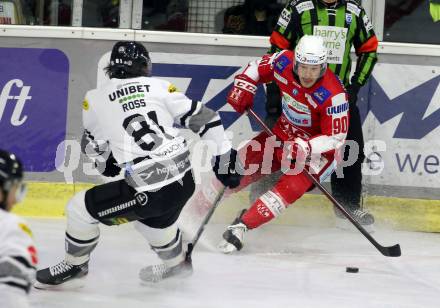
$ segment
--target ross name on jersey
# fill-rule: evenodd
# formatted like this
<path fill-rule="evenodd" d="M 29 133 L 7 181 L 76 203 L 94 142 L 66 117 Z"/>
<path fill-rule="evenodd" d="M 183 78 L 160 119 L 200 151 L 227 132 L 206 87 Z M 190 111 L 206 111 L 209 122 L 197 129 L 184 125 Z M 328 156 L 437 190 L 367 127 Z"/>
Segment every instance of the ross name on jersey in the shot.
<path fill-rule="evenodd" d="M 134 109 L 137 109 L 142 107 L 146 107 L 146 103 L 144 99 L 142 98 L 137 98 L 139 97 L 138 95 L 134 95 L 134 96 L 130 98 L 128 102 L 124 103 L 121 105 L 123 109 L 124 112 L 127 112 Z M 143 98 L 143 95 L 142 96 Z"/>
<path fill-rule="evenodd" d="M 127 112 L 131 110 L 136 109 L 143 107 L 146 107 L 146 103 L 144 99 L 144 93 L 150 91 L 150 85 L 131 85 L 117 90 L 109 94 L 110 101 L 114 101 L 118 100 L 122 107 L 124 112 Z"/>

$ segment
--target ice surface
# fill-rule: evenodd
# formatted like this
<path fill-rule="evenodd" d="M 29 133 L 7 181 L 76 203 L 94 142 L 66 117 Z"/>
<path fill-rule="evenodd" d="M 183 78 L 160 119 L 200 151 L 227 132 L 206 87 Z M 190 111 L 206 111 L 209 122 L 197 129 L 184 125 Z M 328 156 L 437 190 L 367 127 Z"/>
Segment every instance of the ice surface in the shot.
<path fill-rule="evenodd" d="M 148 286 L 141 285 L 138 276 L 139 268 L 159 261 L 142 238 L 130 225 L 101 228 L 101 240 L 90 261 L 90 272 L 82 289 L 71 291 L 50 291 L 32 290 L 31 303 L 36 307 L 53 308 L 103 308 L 122 307 L 126 308 L 155 307 L 190 308 L 231 307 L 243 308 L 302 307 L 440 307 L 440 234 L 379 230 L 373 236 L 383 245 L 401 244 L 403 256 L 399 258 L 388 258 L 383 256 L 357 231 L 346 231 L 335 228 L 291 227 L 268 225 L 246 234 L 245 248 L 237 255 L 223 255 L 213 250 L 224 229 L 225 225 L 209 225 L 193 254 L 194 275 L 185 280 L 164 282 Z M 39 248 L 40 268 L 59 262 L 64 254 L 64 219 L 29 219 Z M 359 273 L 345 273 L 346 266 L 359 267 Z"/>

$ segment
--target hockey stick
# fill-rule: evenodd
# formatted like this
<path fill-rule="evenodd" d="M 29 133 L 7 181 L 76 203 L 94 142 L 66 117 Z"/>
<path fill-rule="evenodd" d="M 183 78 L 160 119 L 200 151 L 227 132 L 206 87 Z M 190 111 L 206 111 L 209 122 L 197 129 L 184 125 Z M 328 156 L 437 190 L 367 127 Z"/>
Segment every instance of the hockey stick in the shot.
<path fill-rule="evenodd" d="M 314 184 L 343 214 L 380 252 L 385 256 L 390 257 L 397 257 L 401 256 L 401 250 L 399 244 L 392 246 L 386 247 L 381 245 L 360 225 L 345 209 L 321 184 L 315 177 L 313 177 L 307 169 L 303 169 L 306 175 Z M 271 136 L 275 136 L 271 130 L 261 119 L 253 110 L 249 109 L 248 112 L 259 124 L 263 128 L 265 132 Z"/>
<path fill-rule="evenodd" d="M 191 259 L 191 255 L 194 248 L 202 234 L 206 225 L 207 225 L 213 214 L 220 203 L 227 187 L 223 186 L 217 196 L 212 206 L 206 215 L 200 226 L 197 231 L 196 234 L 193 239 L 188 245 L 188 247 L 186 255 L 186 259 L 189 260 Z"/>

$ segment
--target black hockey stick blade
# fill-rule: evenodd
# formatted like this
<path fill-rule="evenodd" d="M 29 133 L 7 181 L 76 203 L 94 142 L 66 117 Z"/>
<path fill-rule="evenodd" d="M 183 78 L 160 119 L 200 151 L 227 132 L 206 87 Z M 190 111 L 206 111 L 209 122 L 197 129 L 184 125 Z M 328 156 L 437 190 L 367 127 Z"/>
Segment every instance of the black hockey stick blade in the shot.
<path fill-rule="evenodd" d="M 396 245 L 388 247 L 382 247 L 379 249 L 382 254 L 389 257 L 400 257 L 401 255 L 401 249 L 399 244 L 396 244 Z"/>
<path fill-rule="evenodd" d="M 187 251 L 185 256 L 185 260 L 188 262 L 191 262 L 191 257 L 194 246 L 192 243 L 189 243 L 187 247 Z"/>
<path fill-rule="evenodd" d="M 340 203 L 330 194 L 325 187 L 321 185 L 319 181 L 312 176 L 306 169 L 305 171 L 304 171 L 306 175 L 315 185 L 339 210 L 365 237 L 371 244 L 385 256 L 390 257 L 397 257 L 401 256 L 401 251 L 399 243 L 393 246 L 387 247 L 381 245 L 366 231 L 358 221 L 354 219 Z"/>

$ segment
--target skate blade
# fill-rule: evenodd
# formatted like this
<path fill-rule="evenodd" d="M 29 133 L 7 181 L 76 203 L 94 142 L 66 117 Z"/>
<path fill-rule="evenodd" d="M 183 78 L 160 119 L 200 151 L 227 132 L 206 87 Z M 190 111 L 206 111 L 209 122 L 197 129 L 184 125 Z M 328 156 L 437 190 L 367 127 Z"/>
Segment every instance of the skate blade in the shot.
<path fill-rule="evenodd" d="M 160 282 L 167 281 L 174 281 L 183 280 L 189 277 L 193 274 L 193 270 L 191 268 L 190 270 L 186 270 L 181 272 L 181 273 L 171 276 L 163 278 L 164 277 L 157 277 L 149 278 L 152 276 L 145 277 L 145 275 L 142 275 L 142 269 L 139 275 L 140 283 L 141 285 L 146 286 L 151 286 L 152 284 L 156 284 Z"/>
<path fill-rule="evenodd" d="M 233 245 L 229 243 L 225 240 L 222 240 L 218 245 L 218 247 L 219 251 L 225 254 L 229 254 L 233 253 L 237 251 L 237 248 Z"/>
<path fill-rule="evenodd" d="M 33 284 L 34 288 L 41 290 L 73 290 L 83 288 L 85 285 L 85 277 L 80 277 L 82 278 L 76 278 L 72 279 L 60 284 L 56 285 L 45 284 L 37 281 Z"/>
<path fill-rule="evenodd" d="M 348 219 L 342 218 L 344 219 L 338 218 L 337 217 L 335 224 L 335 226 L 339 229 L 347 231 L 352 231 L 356 230 L 356 228 Z M 361 225 L 369 234 L 373 234 L 375 231 L 375 229 L 374 224 L 366 225 L 362 225 L 361 223 Z"/>

